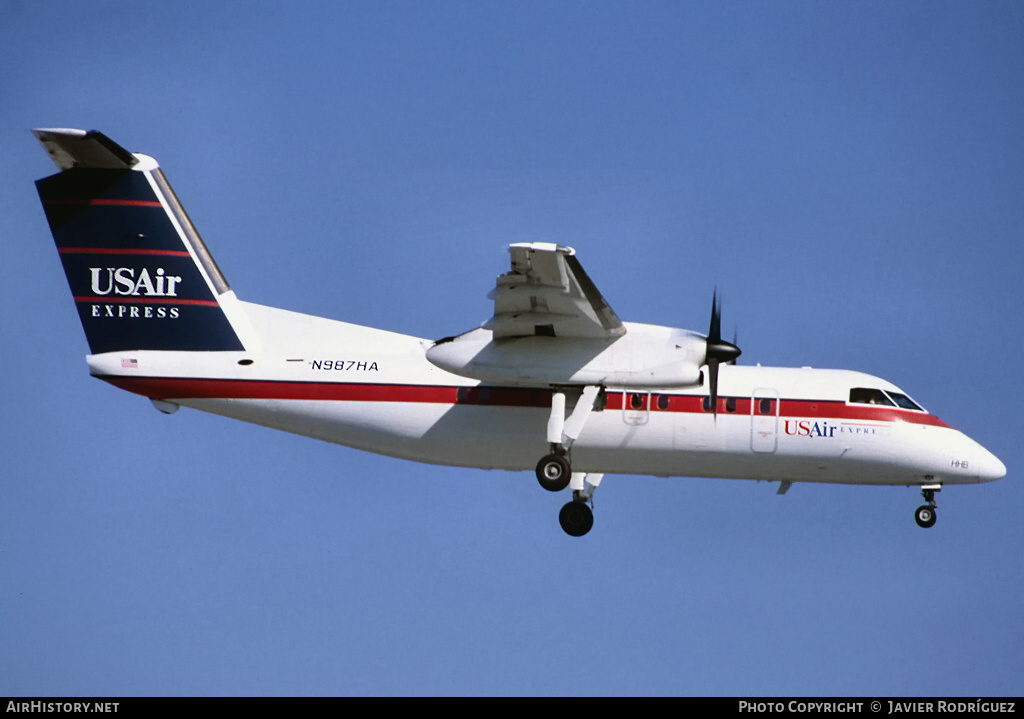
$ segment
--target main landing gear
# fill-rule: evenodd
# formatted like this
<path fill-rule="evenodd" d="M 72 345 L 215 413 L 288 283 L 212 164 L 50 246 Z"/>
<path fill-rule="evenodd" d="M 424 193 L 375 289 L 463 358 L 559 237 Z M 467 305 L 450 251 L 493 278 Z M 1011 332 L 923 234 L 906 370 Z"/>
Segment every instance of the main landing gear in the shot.
<path fill-rule="evenodd" d="M 563 506 L 559 514 L 559 521 L 562 528 L 569 536 L 580 537 L 589 532 L 593 525 L 594 519 L 592 510 L 588 503 L 602 475 L 581 473 L 572 473 L 569 461 L 564 453 L 555 452 L 542 458 L 536 467 L 536 475 L 542 487 L 550 491 L 560 491 L 573 484 L 573 499 Z"/>
<path fill-rule="evenodd" d="M 559 514 L 559 521 L 562 528 L 568 535 L 576 537 L 582 536 L 589 532 L 593 525 L 594 519 L 592 510 L 585 501 L 577 496 L 583 493 L 574 490 L 574 499 L 563 506 Z"/>
<path fill-rule="evenodd" d="M 601 390 L 600 386 L 585 386 L 570 417 L 565 419 L 566 396 L 564 392 L 555 390 L 552 395 L 552 406 L 547 428 L 547 437 L 551 452 L 540 459 L 536 467 L 536 476 L 540 484 L 545 490 L 556 492 L 572 486 L 573 500 L 564 505 L 559 515 L 560 525 L 567 534 L 576 537 L 585 535 L 593 526 L 593 513 L 588 503 L 602 475 L 596 474 L 573 473 L 568 452 L 594 410 Z"/>
<path fill-rule="evenodd" d="M 565 489 L 569 484 L 571 476 L 571 468 L 570 463 L 565 453 L 556 451 L 543 457 L 538 463 L 536 469 L 536 476 L 541 486 L 548 491 L 556 492 Z"/>
<path fill-rule="evenodd" d="M 935 523 L 937 518 L 935 510 L 937 506 L 934 500 L 934 493 L 941 490 L 941 485 L 926 485 L 922 487 L 922 494 L 927 504 L 920 507 L 915 511 L 915 520 L 918 525 L 923 528 L 931 528 Z"/>

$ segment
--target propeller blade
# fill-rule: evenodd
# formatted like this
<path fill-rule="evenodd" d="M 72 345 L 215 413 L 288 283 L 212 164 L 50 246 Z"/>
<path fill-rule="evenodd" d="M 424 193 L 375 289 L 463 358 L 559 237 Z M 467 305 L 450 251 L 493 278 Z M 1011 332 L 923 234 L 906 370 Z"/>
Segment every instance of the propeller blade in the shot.
<path fill-rule="evenodd" d="M 721 340 L 721 306 L 717 298 L 717 287 L 713 294 L 713 300 L 710 324 L 706 342 L 706 356 L 705 361 L 708 367 L 709 375 L 709 393 L 713 411 L 717 420 L 717 407 L 719 367 L 720 363 L 734 364 L 742 352 L 735 343 L 735 334 L 733 343 Z"/>
<path fill-rule="evenodd" d="M 719 369 L 719 362 L 714 359 L 709 359 L 707 363 L 709 372 L 710 400 L 715 418 L 717 421 L 717 389 Z"/>
<path fill-rule="evenodd" d="M 708 339 L 709 343 L 718 343 L 721 339 L 720 325 L 721 315 L 721 310 L 717 300 L 717 287 L 713 294 L 713 302 Z"/>

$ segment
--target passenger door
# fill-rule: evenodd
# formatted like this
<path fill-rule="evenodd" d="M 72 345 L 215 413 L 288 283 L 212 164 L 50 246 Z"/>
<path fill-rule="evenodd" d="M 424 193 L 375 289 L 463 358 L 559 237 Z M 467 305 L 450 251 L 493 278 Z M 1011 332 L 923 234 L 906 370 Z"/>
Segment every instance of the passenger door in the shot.
<path fill-rule="evenodd" d="M 751 450 L 756 453 L 774 453 L 777 448 L 779 413 L 779 396 L 777 390 L 769 388 L 757 388 L 752 392 L 751 407 Z"/>
<path fill-rule="evenodd" d="M 636 426 L 647 424 L 649 420 L 650 402 L 650 392 L 629 391 L 623 392 L 623 420 L 626 424 Z"/>

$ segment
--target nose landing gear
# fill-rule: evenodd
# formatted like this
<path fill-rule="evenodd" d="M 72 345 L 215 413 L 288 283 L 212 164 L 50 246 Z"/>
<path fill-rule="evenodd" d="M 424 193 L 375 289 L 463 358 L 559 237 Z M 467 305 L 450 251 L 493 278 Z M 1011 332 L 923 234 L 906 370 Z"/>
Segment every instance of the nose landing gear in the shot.
<path fill-rule="evenodd" d="M 936 511 L 937 505 L 934 500 L 934 493 L 941 490 L 941 485 L 927 485 L 922 487 L 922 494 L 927 504 L 920 506 L 915 512 L 915 520 L 918 525 L 923 528 L 930 528 L 936 523 Z"/>

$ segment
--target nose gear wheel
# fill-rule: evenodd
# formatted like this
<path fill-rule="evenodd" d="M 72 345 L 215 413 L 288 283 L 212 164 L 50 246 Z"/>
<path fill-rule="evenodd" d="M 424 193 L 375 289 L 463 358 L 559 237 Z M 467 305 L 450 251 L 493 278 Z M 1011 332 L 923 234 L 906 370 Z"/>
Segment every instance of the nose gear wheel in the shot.
<path fill-rule="evenodd" d="M 940 491 L 940 487 L 922 487 L 922 495 L 927 503 L 918 508 L 915 512 L 915 520 L 918 525 L 923 528 L 929 528 L 933 526 L 937 520 L 936 511 L 937 506 L 934 500 L 934 495 L 936 491 Z"/>

